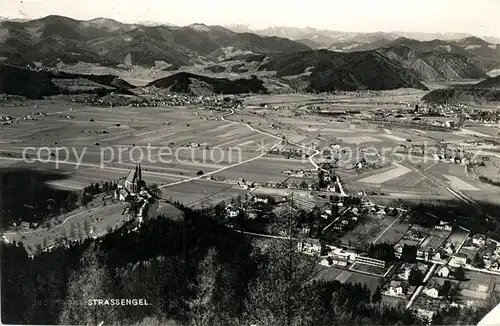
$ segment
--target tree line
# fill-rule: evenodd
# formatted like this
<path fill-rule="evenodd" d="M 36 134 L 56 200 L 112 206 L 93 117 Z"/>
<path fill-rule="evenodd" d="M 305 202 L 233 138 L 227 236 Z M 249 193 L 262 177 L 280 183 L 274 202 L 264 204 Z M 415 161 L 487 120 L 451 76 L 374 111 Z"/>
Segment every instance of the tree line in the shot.
<path fill-rule="evenodd" d="M 132 221 L 99 239 L 86 239 L 68 247 L 59 247 L 49 252 L 44 252 L 30 259 L 21 244 L 2 244 L 2 322 L 13 324 L 94 324 L 103 323 L 137 324 L 146 319 L 150 322 L 186 325 L 360 325 L 366 324 L 383 325 L 393 324 L 408 325 L 421 325 L 425 324 L 413 312 L 399 307 L 388 307 L 381 303 L 380 288 L 372 294 L 366 285 L 345 283 L 323 279 L 321 267 L 316 257 L 302 255 L 296 251 L 296 243 L 292 240 L 271 240 L 263 245 L 240 233 L 235 232 L 216 223 L 212 209 L 194 210 L 178 205 L 185 215 L 183 221 L 176 222 L 164 217 L 147 220 L 135 231 L 136 222 Z M 88 299 L 145 298 L 150 306 L 89 306 Z"/>

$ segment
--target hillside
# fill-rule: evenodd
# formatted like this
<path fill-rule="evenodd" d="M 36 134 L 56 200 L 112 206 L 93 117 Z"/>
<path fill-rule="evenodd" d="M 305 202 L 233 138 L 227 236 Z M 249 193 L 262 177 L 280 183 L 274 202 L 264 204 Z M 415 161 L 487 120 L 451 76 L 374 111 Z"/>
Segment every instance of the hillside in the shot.
<path fill-rule="evenodd" d="M 214 78 L 182 72 L 163 78 L 154 81 L 145 86 L 165 89 L 171 92 L 186 93 L 197 95 L 222 94 L 260 93 L 266 93 L 266 90 L 263 85 L 262 81 L 256 78 L 231 80 L 223 78 Z"/>
<path fill-rule="evenodd" d="M 61 73 L 56 73 L 41 71 L 40 72 L 24 69 L 3 64 L 0 64 L 0 94 L 7 94 L 25 96 L 28 98 L 38 98 L 60 94 L 79 94 L 86 93 L 102 95 L 108 94 L 112 92 L 123 94 L 133 94 L 128 90 L 135 87 L 113 75 L 88 75 Z"/>
<path fill-rule="evenodd" d="M 422 100 L 429 103 L 433 103 L 440 104 L 457 102 L 458 103 L 462 103 L 466 102 L 473 103 L 500 102 L 500 90 L 496 90 L 484 88 L 470 87 L 459 87 L 455 88 L 439 89 L 430 92 L 423 97 Z"/>
<path fill-rule="evenodd" d="M 275 71 L 277 77 L 286 78 L 292 86 L 299 90 L 320 92 L 336 90 L 349 90 L 368 89 L 375 90 L 405 88 L 427 89 L 424 85 L 414 76 L 396 63 L 373 51 L 349 53 L 341 53 L 324 50 L 315 51 L 305 51 L 297 53 L 277 55 L 270 58 L 260 66 L 259 70 Z"/>
<path fill-rule="evenodd" d="M 470 54 L 471 57 L 480 64 L 485 71 L 489 71 L 495 69 L 500 68 L 500 45 L 490 43 L 480 38 L 476 37 L 469 37 L 456 41 L 456 44 L 461 47 Z"/>
<path fill-rule="evenodd" d="M 455 41 L 446 41 L 437 39 L 425 41 L 421 41 L 404 37 L 392 39 L 387 35 L 374 33 L 370 38 L 368 34 L 363 37 L 353 38 L 332 44 L 330 49 L 335 51 L 350 52 L 377 50 L 391 59 L 399 62 L 402 66 L 407 67 L 423 79 L 434 80 L 446 80 L 467 79 L 486 78 L 485 73 L 500 66 L 500 47 L 476 37 L 469 37 Z"/>
<path fill-rule="evenodd" d="M 250 33 L 236 33 L 223 27 L 198 24 L 185 27 L 165 26 L 147 26 L 136 24 L 125 24 L 110 19 L 100 18 L 87 21 L 81 21 L 59 16 L 50 16 L 39 19 L 25 22 L 0 21 L 0 58 L 4 58 L 6 64 L 24 65 L 40 62 L 47 66 L 54 66 L 60 62 L 71 64 L 81 62 L 98 63 L 102 65 L 112 66 L 123 63 L 151 67 L 159 60 L 178 66 L 215 61 L 221 56 L 225 58 L 233 54 L 256 53 L 268 54 L 293 52 L 310 49 L 306 45 L 279 37 L 265 37 Z"/>
<path fill-rule="evenodd" d="M 500 76 L 495 77 L 489 78 L 475 85 L 475 87 L 486 88 L 500 88 Z"/>
<path fill-rule="evenodd" d="M 413 42 L 414 46 L 401 45 L 378 49 L 377 52 L 394 61 L 410 71 L 421 80 L 451 80 L 487 78 L 485 72 L 471 59 L 461 54 L 450 52 L 445 52 L 441 45 L 436 45 L 435 47 L 429 46 L 429 42 L 421 42 L 415 43 L 423 46 L 419 47 Z M 426 51 L 433 48 L 437 50 L 432 51 Z"/>

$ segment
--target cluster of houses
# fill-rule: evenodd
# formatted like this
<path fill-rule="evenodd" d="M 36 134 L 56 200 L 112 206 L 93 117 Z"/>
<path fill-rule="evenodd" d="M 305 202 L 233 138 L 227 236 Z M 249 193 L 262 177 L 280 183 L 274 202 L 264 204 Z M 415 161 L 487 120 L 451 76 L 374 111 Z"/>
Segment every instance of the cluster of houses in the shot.
<path fill-rule="evenodd" d="M 470 239 L 463 247 L 478 252 L 478 253 L 483 261 L 484 268 L 496 272 L 500 272 L 500 245 L 492 240 L 487 238 L 484 234 L 474 234 Z"/>
<path fill-rule="evenodd" d="M 269 197 L 265 196 L 254 196 L 245 201 L 246 205 L 236 205 L 230 204 L 225 207 L 225 212 L 226 218 L 237 218 L 240 214 L 244 214 L 245 218 L 251 219 L 255 219 L 263 215 L 264 211 L 261 205 L 271 204 Z M 286 198 L 283 198 L 281 202 L 286 201 Z"/>
<path fill-rule="evenodd" d="M 37 112 L 33 113 L 23 117 L 22 119 L 25 120 L 39 120 L 41 118 L 46 116 L 47 114 L 44 112 Z"/>
<path fill-rule="evenodd" d="M 284 156 L 288 158 L 303 158 L 301 157 L 305 154 L 304 153 L 302 149 L 292 148 L 276 148 L 268 152 L 271 154 Z"/>
<path fill-rule="evenodd" d="M 9 115 L 7 116 L 0 116 L 0 121 L 3 125 L 7 125 L 12 124 L 15 120 L 15 118 Z"/>

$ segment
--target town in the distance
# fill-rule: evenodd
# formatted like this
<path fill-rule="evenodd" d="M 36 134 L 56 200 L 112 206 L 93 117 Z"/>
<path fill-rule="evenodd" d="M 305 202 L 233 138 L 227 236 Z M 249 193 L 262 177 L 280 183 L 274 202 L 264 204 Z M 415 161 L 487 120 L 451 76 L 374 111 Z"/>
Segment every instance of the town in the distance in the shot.
<path fill-rule="evenodd" d="M 105 18 L 83 21 L 55 15 L 33 20 L 0 20 L 0 142 L 1 319 L 4 324 L 251 325 L 484 325 L 496 325 L 500 292 L 500 40 L 467 35 L 375 33 L 344 33 L 317 29 L 279 28 L 252 30 L 242 26 L 128 24 Z M 102 299 L 140 299 L 149 302 L 144 306 L 118 306 L 74 304 Z"/>

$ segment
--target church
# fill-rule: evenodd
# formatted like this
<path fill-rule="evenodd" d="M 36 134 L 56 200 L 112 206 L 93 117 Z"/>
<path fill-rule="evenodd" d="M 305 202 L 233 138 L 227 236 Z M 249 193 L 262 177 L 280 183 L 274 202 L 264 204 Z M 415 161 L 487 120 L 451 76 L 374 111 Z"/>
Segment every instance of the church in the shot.
<path fill-rule="evenodd" d="M 135 170 L 131 170 L 125 181 L 124 187 L 131 193 L 138 193 L 140 192 L 142 187 L 145 186 L 145 182 L 142 179 L 142 173 L 140 164 L 137 164 Z"/>

